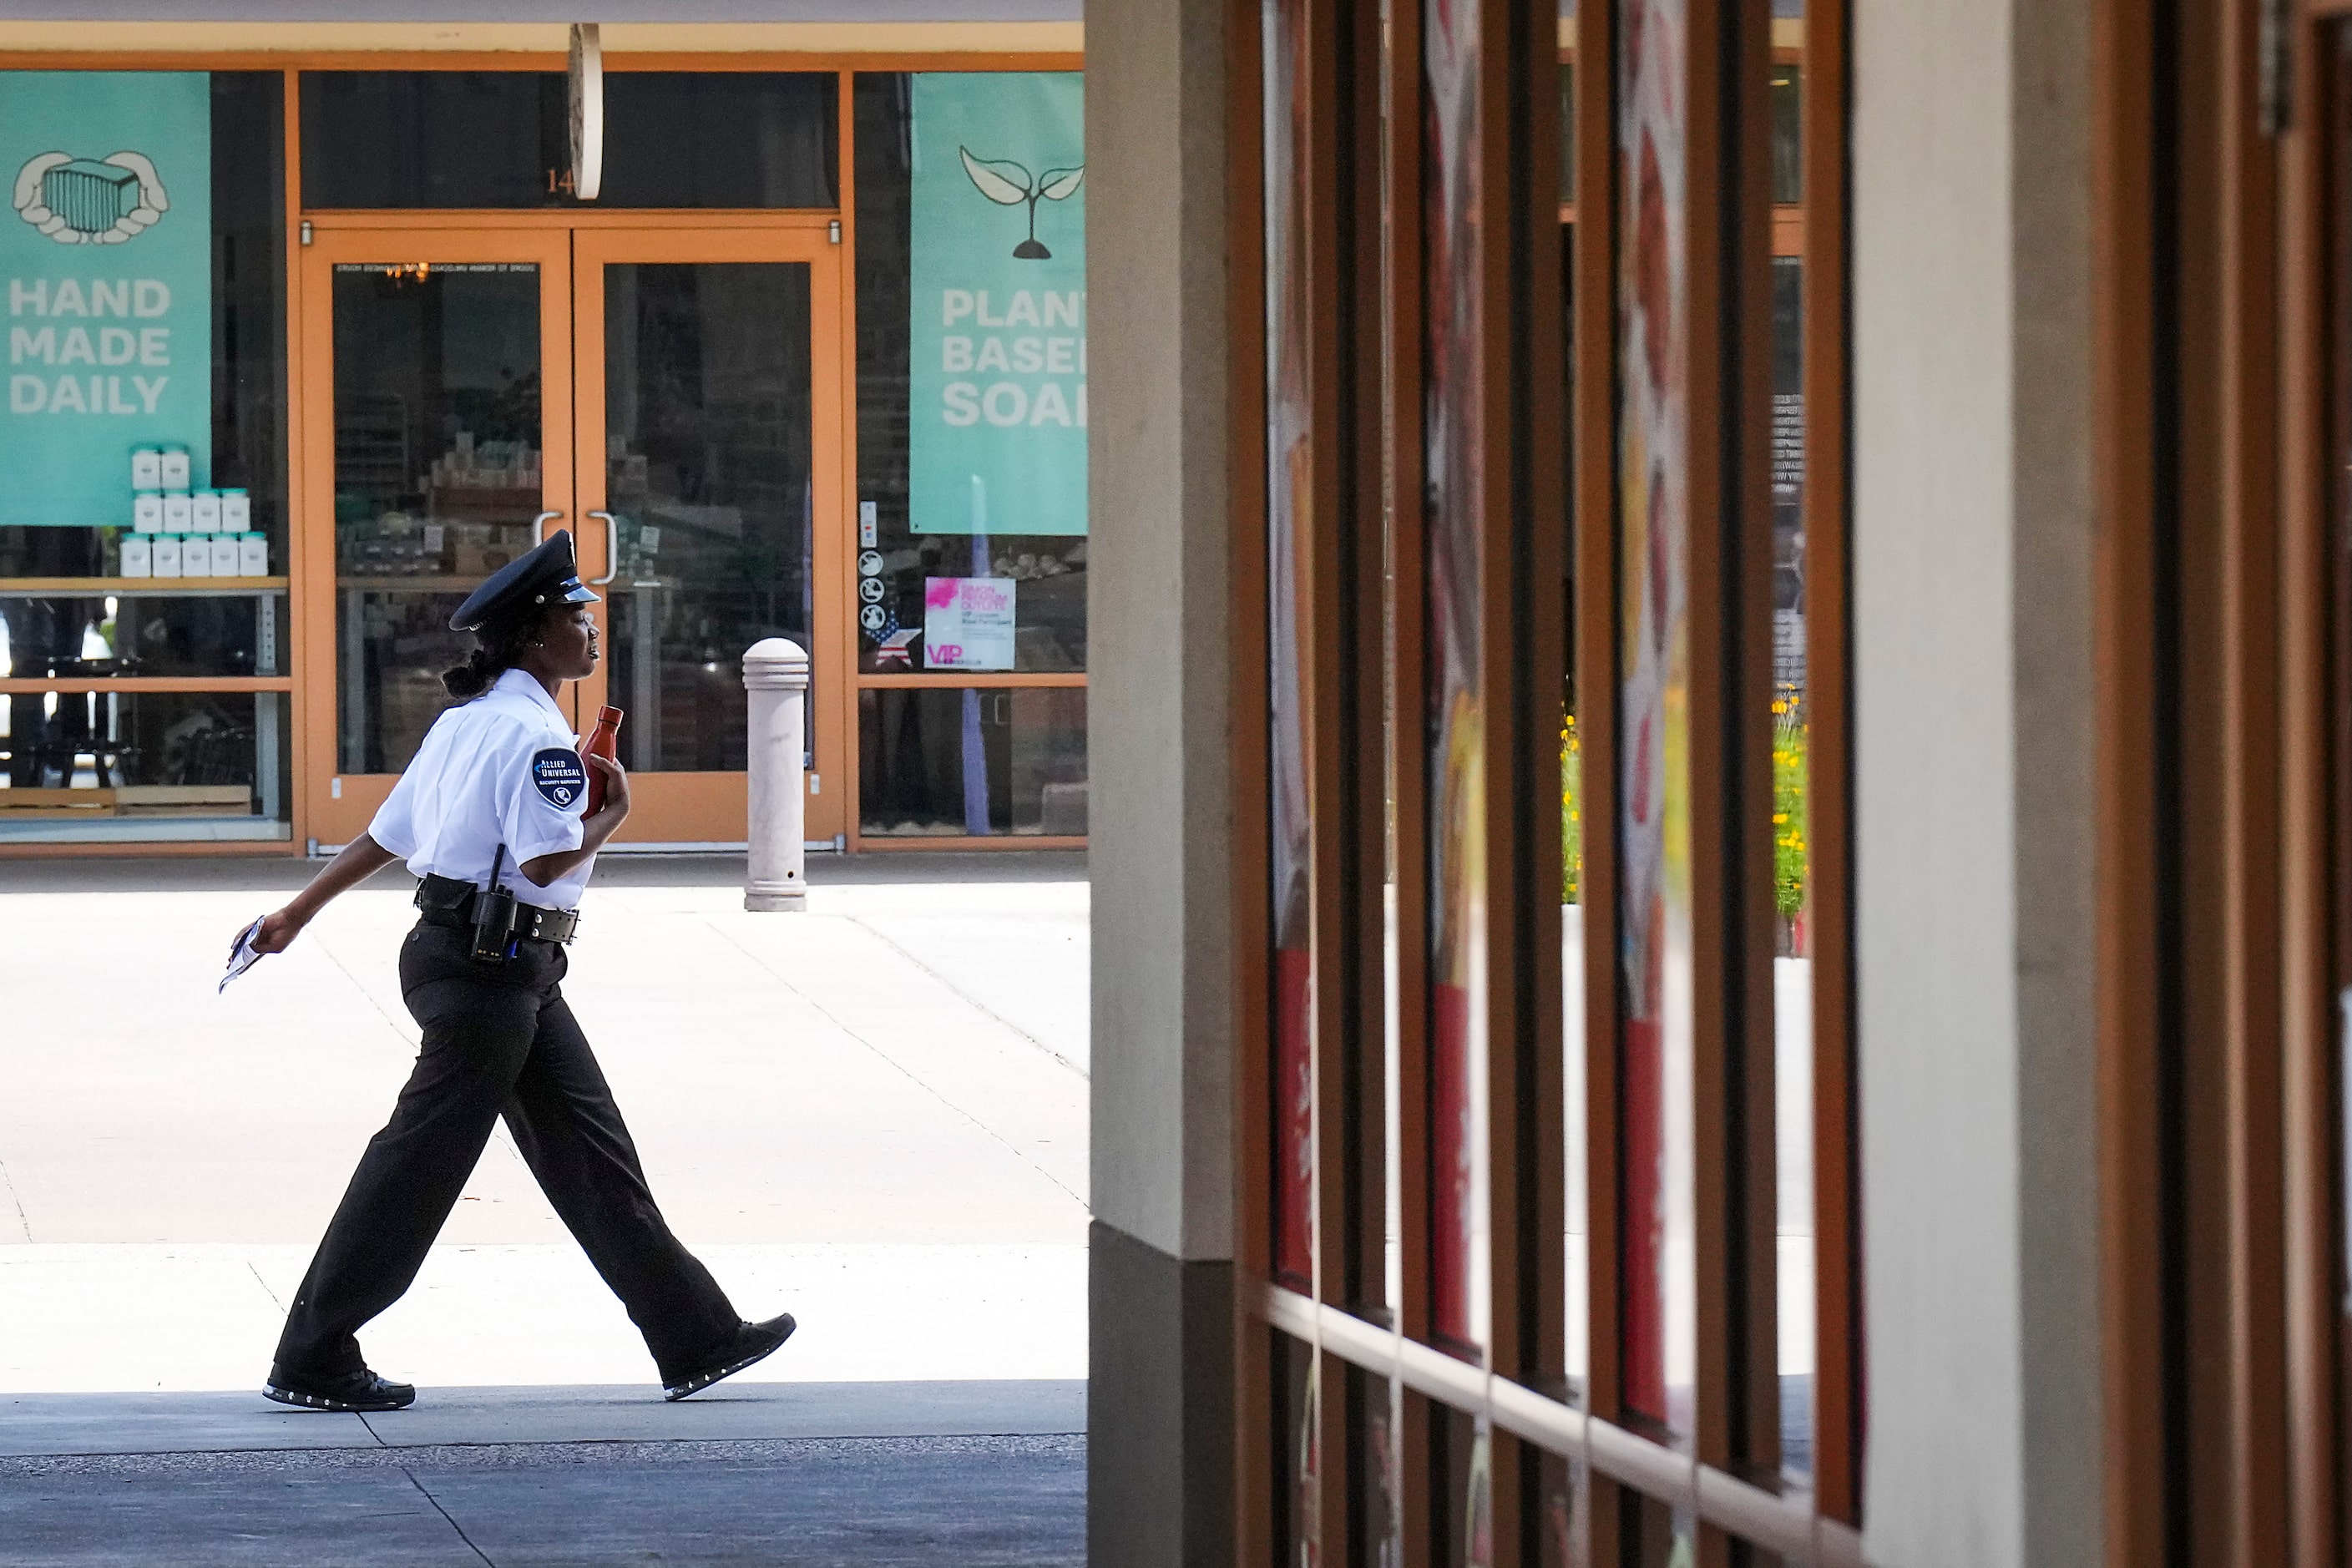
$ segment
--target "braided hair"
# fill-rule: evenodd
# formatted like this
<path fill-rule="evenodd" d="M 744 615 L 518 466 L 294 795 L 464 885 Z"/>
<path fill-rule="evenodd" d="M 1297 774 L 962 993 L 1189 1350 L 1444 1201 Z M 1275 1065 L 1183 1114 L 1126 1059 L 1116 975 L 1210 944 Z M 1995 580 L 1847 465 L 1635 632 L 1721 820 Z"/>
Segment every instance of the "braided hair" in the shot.
<path fill-rule="evenodd" d="M 521 664 L 525 650 L 538 629 L 544 612 L 535 607 L 492 619 L 475 629 L 476 645 L 464 662 L 443 672 L 441 681 L 451 697 L 462 701 L 480 696 L 506 670 Z"/>

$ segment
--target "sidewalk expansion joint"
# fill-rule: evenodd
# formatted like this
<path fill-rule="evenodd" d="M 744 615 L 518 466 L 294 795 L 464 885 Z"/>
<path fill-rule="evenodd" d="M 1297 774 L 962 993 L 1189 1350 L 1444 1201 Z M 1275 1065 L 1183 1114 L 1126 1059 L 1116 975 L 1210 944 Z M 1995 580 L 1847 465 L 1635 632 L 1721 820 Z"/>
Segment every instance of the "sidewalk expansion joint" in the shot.
<path fill-rule="evenodd" d="M 0 1190 L 5 1190 L 15 1211 L 19 1226 L 22 1230 L 26 1243 L 32 1244 L 33 1238 L 28 1217 L 8 1174 L 5 1162 L 0 1162 Z"/>
<path fill-rule="evenodd" d="M 461 1540 L 488 1568 L 495 1568 L 495 1564 L 470 1538 L 457 1522 L 407 1467 L 403 1465 L 400 1469 L 412 1485 L 444 1519 Z"/>
<path fill-rule="evenodd" d="M 1064 1192 L 1089 1214 L 1093 1212 L 1087 1197 L 1072 1189 L 1020 1146 L 908 1068 L 887 1050 L 865 1037 L 730 932 L 715 925 L 710 928 L 830 1024 L 992 1140 L 999 1143 L 1055 1187 Z"/>
<path fill-rule="evenodd" d="M 955 996 L 1080 1077 L 1090 1081 L 1090 1071 L 1018 1025 L 1002 1016 L 923 961 L 913 952 L 861 917 L 852 915 L 845 918 L 906 960 Z"/>

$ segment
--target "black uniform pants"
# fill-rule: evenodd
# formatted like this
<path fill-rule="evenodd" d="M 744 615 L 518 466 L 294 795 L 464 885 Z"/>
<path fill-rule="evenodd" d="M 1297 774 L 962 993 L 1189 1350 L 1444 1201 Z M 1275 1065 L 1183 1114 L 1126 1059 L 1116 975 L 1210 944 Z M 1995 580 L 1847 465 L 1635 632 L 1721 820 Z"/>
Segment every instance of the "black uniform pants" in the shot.
<path fill-rule="evenodd" d="M 387 1125 L 371 1140 L 299 1289 L 277 1349 L 277 1365 L 288 1373 L 334 1376 L 363 1365 L 355 1332 L 407 1290 L 503 1113 L 518 1148 L 552 1205 L 641 1331 L 666 1382 L 699 1371 L 730 1344 L 741 1319 L 709 1273 L 670 1233 L 647 1187 L 633 1142 L 587 1041 L 559 991 L 567 956 L 554 944 L 524 941 L 516 957 L 492 967 L 470 961 L 470 933 L 421 922 L 404 942 L 399 968 L 405 1003 L 423 1030 L 420 1055 Z"/>

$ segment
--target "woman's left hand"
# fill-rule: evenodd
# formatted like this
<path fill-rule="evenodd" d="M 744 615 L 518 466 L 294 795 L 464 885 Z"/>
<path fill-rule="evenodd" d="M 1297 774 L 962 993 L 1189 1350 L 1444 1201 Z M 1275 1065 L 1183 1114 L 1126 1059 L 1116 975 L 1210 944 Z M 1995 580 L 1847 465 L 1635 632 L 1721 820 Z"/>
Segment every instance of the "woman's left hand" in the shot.
<path fill-rule="evenodd" d="M 631 804 L 628 776 L 625 769 L 617 761 L 592 752 L 585 760 L 604 776 L 604 802 L 598 812 L 583 824 L 589 834 L 594 835 L 601 826 L 606 836 L 628 816 Z"/>
<path fill-rule="evenodd" d="M 594 855 L 610 839 L 628 815 L 631 802 L 626 771 L 616 762 L 591 752 L 585 761 L 603 774 L 605 799 L 598 810 L 582 820 L 583 842 L 577 849 L 551 852 L 523 862 L 517 868 L 535 886 L 545 887 L 574 871 Z"/>

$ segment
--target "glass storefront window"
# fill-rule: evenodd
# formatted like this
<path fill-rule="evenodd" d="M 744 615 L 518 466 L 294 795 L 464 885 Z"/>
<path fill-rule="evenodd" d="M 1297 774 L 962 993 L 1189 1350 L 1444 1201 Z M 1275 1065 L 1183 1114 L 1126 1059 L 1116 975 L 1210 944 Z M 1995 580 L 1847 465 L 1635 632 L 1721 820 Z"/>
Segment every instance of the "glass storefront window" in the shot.
<path fill-rule="evenodd" d="M 0 695 L 0 844 L 154 840 L 210 841 L 282 840 L 289 836 L 287 807 L 290 794 L 286 694 L 276 692 L 200 693 L 141 691 L 22 690 Z"/>
<path fill-rule="evenodd" d="M 957 689 L 927 687 L 869 689 L 860 692 L 861 834 L 870 837 L 1033 836 L 1077 837 L 1087 832 L 1086 691 L 1080 688 Z"/>
<path fill-rule="evenodd" d="M 858 497 L 872 511 L 872 534 L 860 539 L 861 550 L 873 552 L 877 598 L 866 602 L 879 613 L 861 627 L 859 668 L 867 673 L 930 668 L 923 641 L 926 584 L 934 579 L 988 576 L 1014 582 L 1013 670 L 1076 671 L 1085 668 L 1087 540 L 1084 535 L 916 532 L 910 512 L 914 187 L 915 184 L 914 77 L 892 74 L 857 76 L 855 88 L 858 393 Z M 1011 340 L 1008 363 L 1034 350 L 1041 364 L 1066 363 L 1076 375 L 1076 394 L 1058 394 L 1079 426 L 1085 420 L 1083 295 L 1074 305 L 1059 299 Z M 1068 216 L 1041 199 L 1040 226 Z M 993 503 L 1000 518 L 1018 514 L 1002 497 Z M 1009 416 L 1009 399 L 989 416 Z M 973 350 L 975 362 L 988 351 L 984 342 Z M 1019 307 L 999 303 L 1006 317 Z"/>
<path fill-rule="evenodd" d="M 1789 205 L 1800 202 L 1802 195 L 1800 132 L 1801 96 L 1801 65 L 1792 61 L 1776 61 L 1772 68 L 1769 100 L 1772 124 L 1772 199 L 1775 204 Z"/>
<path fill-rule="evenodd" d="M 608 72 L 604 79 L 607 124 L 630 128 L 628 134 L 609 138 L 599 205 L 610 207 L 833 209 L 839 205 L 838 76 L 832 72 L 764 73 Z"/>
<path fill-rule="evenodd" d="M 582 205 L 649 209 L 830 209 L 838 205 L 838 78 L 825 72 L 608 72 L 604 79 L 606 123 L 626 131 L 608 138 L 601 194 L 593 204 L 575 204 L 569 187 L 569 110 L 565 76 L 554 72 L 309 71 L 300 76 L 304 205 L 315 209 L 520 208 Z"/>
<path fill-rule="evenodd" d="M 1573 60 L 1561 62 L 1558 73 L 1559 100 L 1558 112 L 1559 200 L 1564 205 L 1572 205 L 1576 200 L 1576 67 Z"/>
<path fill-rule="evenodd" d="M 1783 1472 L 1800 1482 L 1811 1472 L 1816 1255 L 1813 1213 L 1813 959 L 1810 844 L 1811 754 L 1805 533 L 1803 524 L 1805 416 L 1802 381 L 1802 260 L 1780 256 L 1773 260 L 1773 398 L 1772 492 L 1774 515 L 1772 747 L 1772 841 L 1777 935 L 1774 977 L 1778 1308 Z"/>
<path fill-rule="evenodd" d="M 172 585 L 138 581 L 132 462 L 121 463 L 125 504 L 52 505 L 46 489 L 0 486 L 20 504 L 0 509 L 0 657 L 10 683 L 331 681 L 336 721 L 320 733 L 304 798 L 332 819 L 342 776 L 396 773 L 445 703 L 439 674 L 467 651 L 446 626 L 462 593 L 557 525 L 582 531 L 591 569 L 610 572 L 606 616 L 609 697 L 631 720 L 623 756 L 642 770 L 732 773 L 742 768 L 743 718 L 737 658 L 760 636 L 781 633 L 815 651 L 814 562 L 854 537 L 851 613 L 884 617 L 859 663 L 869 678 L 926 675 L 938 695 L 872 698 L 866 710 L 917 715 L 942 701 L 980 738 L 948 810 L 904 778 L 876 771 L 868 816 L 879 831 L 1076 835 L 1085 818 L 1082 688 L 971 688 L 1008 674 L 1056 681 L 1084 672 L 1087 544 L 1082 84 L 1076 71 L 937 71 L 869 78 L 860 87 L 867 233 L 838 226 L 858 262 L 840 306 L 855 311 L 867 483 L 833 501 L 835 283 L 821 263 L 706 265 L 655 247 L 600 263 L 604 292 L 578 253 L 497 241 L 449 246 L 499 260 L 447 261 L 355 215 L 499 208 L 530 214 L 532 229 L 575 211 L 841 209 L 847 122 L 840 71 L 632 71 L 607 74 L 604 189 L 592 208 L 566 190 L 566 83 L 560 72 L 409 70 L 9 72 L 0 125 L 47 117 L 77 163 L 41 195 L 97 235 L 111 219 L 129 243 L 77 255 L 171 261 L 173 396 L 190 405 L 173 428 L 145 435 L 109 420 L 83 427 L 169 452 L 184 444 L 195 527 L 210 487 L 257 538 L 236 537 L 236 577 L 249 581 L 206 581 L 190 565 Z M 932 421 L 986 451 L 958 464 L 926 459 L 926 432 L 908 436 L 909 395 L 941 408 L 939 310 L 910 322 L 911 300 L 970 293 L 972 417 Z M 294 581 L 289 406 L 304 400 L 332 474 L 304 479 L 314 540 Z M 331 351 L 307 357 L 315 380 L 289 388 L 289 260 L 313 277 Z M 176 148 L 157 157 L 170 206 L 73 125 L 138 127 L 107 146 Z M 614 396 L 603 426 L 582 416 L 555 366 L 599 366 Z M 85 410 L 106 376 L 83 374 L 57 323 L 54 395 Z M 712 311 L 727 276 L 790 272 L 793 300 L 741 289 L 733 316 Z M 323 248 L 293 250 L 286 189 L 294 174 Z M 1028 462 L 1057 433 L 1075 461 Z M 48 472 L 115 471 L 105 462 L 47 464 Z M 225 526 L 206 541 L 226 579 Z"/>
<path fill-rule="evenodd" d="M 286 675 L 287 595 L 281 587 L 233 590 L 154 588 L 131 579 L 108 595 L 56 595 L 0 590 L 0 679 L 33 679 L 107 677 L 242 677 Z"/>
<path fill-rule="evenodd" d="M 248 530 L 265 535 L 268 571 L 286 573 L 286 307 L 283 195 L 283 77 L 278 72 L 209 73 L 210 363 L 187 369 L 210 379 L 210 462 L 198 465 L 183 488 L 243 490 L 249 509 Z M 121 538 L 134 523 L 130 453 L 148 433 L 121 421 L 121 525 L 0 525 L 0 580 L 111 578 L 121 572 Z M 46 375 L 75 356 L 71 318 L 33 319 L 31 299 L 14 300 L 10 326 L 26 328 L 26 339 L 11 339 L 10 381 L 37 367 Z M 20 628 L 16 647 L 19 664 L 33 657 L 78 658 L 79 647 L 32 650 Z M 104 314 L 88 319 L 96 341 L 92 360 L 108 355 Z M 116 73 L 26 72 L 24 79 L 104 79 Z M 47 354 L 38 346 L 44 325 L 60 333 Z"/>

